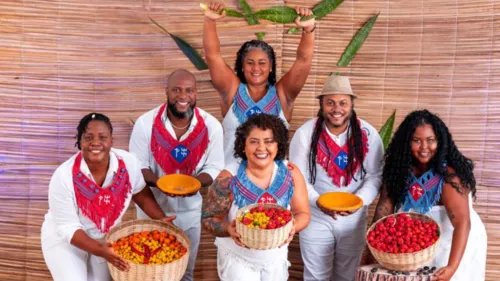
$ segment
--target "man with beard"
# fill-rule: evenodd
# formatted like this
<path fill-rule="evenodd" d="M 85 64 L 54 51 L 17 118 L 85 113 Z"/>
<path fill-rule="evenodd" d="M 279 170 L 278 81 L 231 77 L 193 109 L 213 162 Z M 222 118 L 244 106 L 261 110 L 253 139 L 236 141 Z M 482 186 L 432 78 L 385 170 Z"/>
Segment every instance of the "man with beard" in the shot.
<path fill-rule="evenodd" d="M 306 179 L 309 202 L 311 209 L 311 222 L 300 234 L 300 245 L 304 266 L 304 280 L 320 280 L 353 281 L 365 240 L 367 208 L 377 196 L 381 183 L 383 148 L 381 138 L 375 129 L 365 121 L 357 118 L 353 101 L 357 96 L 353 93 L 348 77 L 332 75 L 327 80 L 322 91 L 318 96 L 320 109 L 316 118 L 307 122 L 296 131 L 290 145 L 290 161 L 299 167 Z M 358 210 L 347 212 L 338 212 L 330 211 L 318 206 L 317 201 L 320 195 L 328 192 L 346 192 L 355 194 L 363 200 L 363 206 Z"/>
<path fill-rule="evenodd" d="M 195 176 L 201 183 L 202 187 L 208 187 L 224 167 L 223 136 L 222 127 L 215 117 L 196 106 L 196 97 L 197 93 L 196 80 L 192 73 L 183 69 L 175 70 L 169 77 L 166 90 L 167 102 L 140 116 L 135 123 L 129 145 L 129 150 L 137 155 L 141 162 L 143 175 L 146 182 L 150 187 L 158 203 L 166 214 L 178 216 L 173 223 L 186 233 L 190 240 L 191 244 L 189 261 L 187 270 L 182 281 L 193 280 L 193 273 L 200 239 L 202 198 L 199 192 L 192 196 L 186 197 L 178 197 L 168 196 L 156 187 L 156 183 L 159 177 L 170 174 L 183 174 Z M 144 212 L 137 207 L 137 218 L 148 218 Z"/>

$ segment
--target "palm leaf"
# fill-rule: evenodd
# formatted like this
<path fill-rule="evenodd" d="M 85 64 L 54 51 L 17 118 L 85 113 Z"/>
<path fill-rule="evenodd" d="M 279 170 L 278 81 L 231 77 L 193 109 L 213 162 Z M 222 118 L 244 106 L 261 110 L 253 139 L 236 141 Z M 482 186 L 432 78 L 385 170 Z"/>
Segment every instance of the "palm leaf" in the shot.
<path fill-rule="evenodd" d="M 255 25 L 259 24 L 259 22 L 257 18 L 254 14 L 249 4 L 244 0 L 239 0 L 240 7 L 241 7 L 244 13 L 245 20 L 246 20 L 249 25 Z"/>
<path fill-rule="evenodd" d="M 317 21 L 330 13 L 338 7 L 344 0 L 323 0 L 314 7 L 313 7 L 312 11 L 315 16 Z"/>
<path fill-rule="evenodd" d="M 378 17 L 379 13 L 368 20 L 352 39 L 339 60 L 336 66 L 345 66 L 349 65 L 349 64 L 363 44 L 369 35 L 371 31 L 374 24 Z"/>
<path fill-rule="evenodd" d="M 196 68 L 198 70 L 203 70 L 208 69 L 208 66 L 204 60 L 198 52 L 190 45 L 184 40 L 178 36 L 172 34 L 167 30 L 155 21 L 150 17 L 149 18 L 153 24 L 154 24 L 161 29 L 171 37 L 175 42 L 179 48 L 184 54 L 191 62 Z"/>
<path fill-rule="evenodd" d="M 391 116 L 387 119 L 385 123 L 382 127 L 379 132 L 379 134 L 382 140 L 384 148 L 384 150 L 386 150 L 390 142 L 392 136 L 393 128 L 395 120 L 395 115 L 396 111 L 394 111 Z"/>

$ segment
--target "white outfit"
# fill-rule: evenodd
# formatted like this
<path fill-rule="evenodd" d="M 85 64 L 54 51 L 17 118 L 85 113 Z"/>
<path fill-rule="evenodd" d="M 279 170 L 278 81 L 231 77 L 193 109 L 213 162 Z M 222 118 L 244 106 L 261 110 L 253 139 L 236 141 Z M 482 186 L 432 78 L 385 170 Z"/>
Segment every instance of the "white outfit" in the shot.
<path fill-rule="evenodd" d="M 288 280 L 288 268 L 290 264 L 288 261 L 288 244 L 281 247 L 267 250 L 261 250 L 249 249 L 238 246 L 231 237 L 216 237 L 215 243 L 218 249 L 217 258 L 217 266 L 219 277 L 222 281 L 284 281 Z M 226 218 L 228 223 L 235 219 L 238 208 L 237 204 L 233 201 L 231 208 Z M 233 162 L 228 166 L 226 166 L 226 170 L 230 171 L 233 175 L 237 175 L 238 167 L 237 163 Z M 279 167 L 275 163 L 275 168 L 271 180 L 273 182 Z"/>
<path fill-rule="evenodd" d="M 224 159 L 226 166 L 232 162 L 238 162 L 239 159 L 236 159 L 234 156 L 235 134 L 236 130 L 241 124 L 238 119 L 234 112 L 233 107 L 233 103 L 225 116 L 222 123 L 224 134 Z M 289 124 L 282 110 L 280 110 L 279 115 L 280 119 L 282 119 L 287 128 L 289 128 Z"/>
<path fill-rule="evenodd" d="M 311 211 L 311 220 L 309 224 L 300 234 L 300 240 L 301 252 L 304 263 L 304 280 L 321 280 L 350 281 L 354 280 L 356 270 L 359 264 L 360 257 L 365 241 L 367 208 L 376 197 L 380 189 L 383 164 L 383 147 L 381 139 L 377 131 L 365 121 L 361 120 L 361 129 L 366 131 L 368 139 L 368 151 L 364 160 L 364 167 L 366 171 L 364 178 L 360 179 L 360 168 L 355 175 L 356 180 L 352 179 L 348 186 L 339 188 L 333 184 L 332 180 L 322 166 L 316 163 L 316 180 L 314 185 L 311 184 L 308 165 L 311 140 L 317 118 L 307 122 L 296 131 L 290 145 L 290 162 L 298 166 L 305 178 Z M 317 207 L 316 202 L 320 195 L 329 192 L 347 192 L 355 194 L 363 200 L 364 206 L 356 212 L 348 216 L 338 216 L 336 220 L 325 214 Z M 338 136 L 333 135 L 327 130 L 328 134 L 335 143 L 341 147 L 346 143 L 349 129 Z"/>
<path fill-rule="evenodd" d="M 151 189 L 158 203 L 166 215 L 175 215 L 178 217 L 174 220 L 174 224 L 183 230 L 188 236 L 191 243 L 190 256 L 187 270 L 182 280 L 193 280 L 192 277 L 199 244 L 201 228 L 201 215 L 202 197 L 199 192 L 193 196 L 183 198 L 166 196 L 162 191 L 156 188 Z M 140 160 L 141 166 L 144 169 L 150 168 L 158 178 L 166 174 L 157 163 L 151 151 L 151 143 L 152 127 L 161 105 L 147 112 L 137 119 L 133 129 L 129 145 L 129 150 L 137 155 Z M 208 130 L 208 134 L 209 144 L 204 154 L 198 163 L 193 174 L 208 173 L 214 180 L 224 167 L 223 148 L 223 138 L 222 127 L 216 118 L 198 107 L 200 115 L 203 119 Z M 166 130 L 175 138 L 175 132 L 171 123 L 164 112 L 162 114 L 162 121 L 165 125 Z M 182 141 L 188 137 L 195 127 L 198 121 L 196 115 L 194 114 L 188 130 L 178 141 Z M 137 205 L 137 218 L 149 218 Z"/>
<path fill-rule="evenodd" d="M 485 277 L 487 246 L 487 236 L 485 227 L 480 218 L 473 208 L 472 203 L 472 196 L 469 194 L 469 205 L 471 226 L 465 251 L 457 270 L 450 281 L 484 281 Z M 451 250 L 454 228 L 447 214 L 445 206 L 433 206 L 426 214 L 437 222 L 441 229 L 441 237 L 435 258 L 427 265 L 439 268 L 447 266 Z"/>
<path fill-rule="evenodd" d="M 111 280 L 106 261 L 102 258 L 93 255 L 69 244 L 76 230 L 82 229 L 90 237 L 103 243 L 104 234 L 97 227 L 94 222 L 82 214 L 76 203 L 72 169 L 76 158 L 76 154 L 56 168 L 50 182 L 48 196 L 49 208 L 41 229 L 41 244 L 45 261 L 55 281 L 106 281 Z M 133 194 L 139 193 L 146 185 L 144 181 L 138 159 L 132 154 L 123 150 L 111 148 L 109 168 L 102 189 L 110 185 L 118 168 L 118 161 L 116 154 L 123 159 L 127 170 L 132 188 L 125 201 L 123 210 L 113 227 L 119 224 L 130 203 Z M 79 169 L 89 178 L 94 180 L 83 157 Z"/>

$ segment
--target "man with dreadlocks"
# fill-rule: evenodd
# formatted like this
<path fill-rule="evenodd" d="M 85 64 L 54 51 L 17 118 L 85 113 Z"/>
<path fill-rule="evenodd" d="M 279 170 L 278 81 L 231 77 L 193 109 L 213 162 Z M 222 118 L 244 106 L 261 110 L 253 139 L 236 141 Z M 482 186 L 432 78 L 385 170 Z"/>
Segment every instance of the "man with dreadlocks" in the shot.
<path fill-rule="evenodd" d="M 318 117 L 307 122 L 297 130 L 291 142 L 290 151 L 290 161 L 297 165 L 306 178 L 311 215 L 310 225 L 300 233 L 300 245 L 304 266 L 304 280 L 318 280 L 353 281 L 359 263 L 360 255 L 363 248 L 366 229 L 367 208 L 377 196 L 381 182 L 383 147 L 381 139 L 376 130 L 365 121 L 357 118 L 353 102 L 356 97 L 351 88 L 349 79 L 343 76 L 331 75 L 327 80 L 322 91 L 318 96 L 320 105 Z M 328 192 L 347 192 L 355 194 L 363 200 L 363 207 L 356 211 L 338 213 L 321 208 L 317 204 L 318 196 Z"/>
<path fill-rule="evenodd" d="M 185 69 L 179 69 L 170 74 L 166 90 L 167 102 L 147 112 L 138 118 L 133 129 L 129 146 L 130 151 L 136 154 L 141 161 L 142 171 L 145 181 L 150 187 L 156 199 L 166 214 L 176 213 L 177 218 L 173 223 L 186 233 L 190 241 L 190 255 L 187 269 L 182 281 L 193 280 L 193 274 L 200 238 L 202 197 L 199 192 L 192 196 L 182 198 L 178 197 L 168 196 L 157 188 L 156 182 L 160 176 L 171 174 L 183 174 L 195 176 L 201 183 L 202 187 L 208 187 L 224 167 L 223 150 L 223 138 L 222 127 L 215 117 L 196 106 L 197 87 L 194 75 Z M 147 218 L 146 214 L 137 208 L 137 218 Z"/>
<path fill-rule="evenodd" d="M 374 221 L 391 214 L 398 210 L 419 212 L 428 215 L 438 223 L 441 229 L 441 239 L 435 258 L 430 264 L 440 268 L 435 274 L 433 280 L 442 281 L 478 281 L 485 280 L 487 237 L 485 228 L 479 216 L 472 208 L 472 200 L 476 192 L 476 183 L 473 171 L 473 162 L 462 154 L 457 148 L 447 127 L 439 117 L 426 110 L 419 110 L 411 113 L 407 116 L 396 131 L 386 152 L 383 174 L 381 196 L 377 206 Z M 372 257 L 368 257 L 366 263 L 373 262 Z"/>

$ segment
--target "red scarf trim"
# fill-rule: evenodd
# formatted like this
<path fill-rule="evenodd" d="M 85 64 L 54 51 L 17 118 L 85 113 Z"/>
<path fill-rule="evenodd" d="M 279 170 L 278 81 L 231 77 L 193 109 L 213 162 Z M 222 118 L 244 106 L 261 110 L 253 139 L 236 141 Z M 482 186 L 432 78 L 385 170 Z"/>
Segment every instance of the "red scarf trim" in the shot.
<path fill-rule="evenodd" d="M 326 128 L 323 128 L 317 146 L 317 155 L 316 160 L 319 165 L 322 166 L 332 180 L 333 184 L 338 187 L 345 187 L 349 185 L 360 166 L 361 163 L 354 158 L 355 165 L 350 177 L 347 177 L 348 161 L 348 151 L 349 145 L 354 141 L 352 137 L 340 148 L 331 138 L 326 131 Z M 368 138 L 365 130 L 362 130 L 363 158 L 365 159 L 368 150 Z"/>
<path fill-rule="evenodd" d="M 193 130 L 187 138 L 180 142 L 169 133 L 161 119 L 165 111 L 166 103 L 160 109 L 154 121 L 152 129 L 151 150 L 154 158 L 165 174 L 181 174 L 192 175 L 198 163 L 207 149 L 209 143 L 208 134 L 208 130 L 202 117 L 200 116 L 198 108 L 195 108 L 195 114 L 198 122 Z"/>
<path fill-rule="evenodd" d="M 104 188 L 100 186 L 81 172 L 80 167 L 82 156 L 81 151 L 77 156 L 74 163 L 72 171 L 76 202 L 78 207 L 84 215 L 88 217 L 97 227 L 103 233 L 107 233 L 119 217 L 125 207 L 125 202 L 131 191 L 131 185 L 129 179 L 129 175 L 123 160 L 118 157 L 118 169 L 114 176 L 113 181 L 108 187 Z"/>

